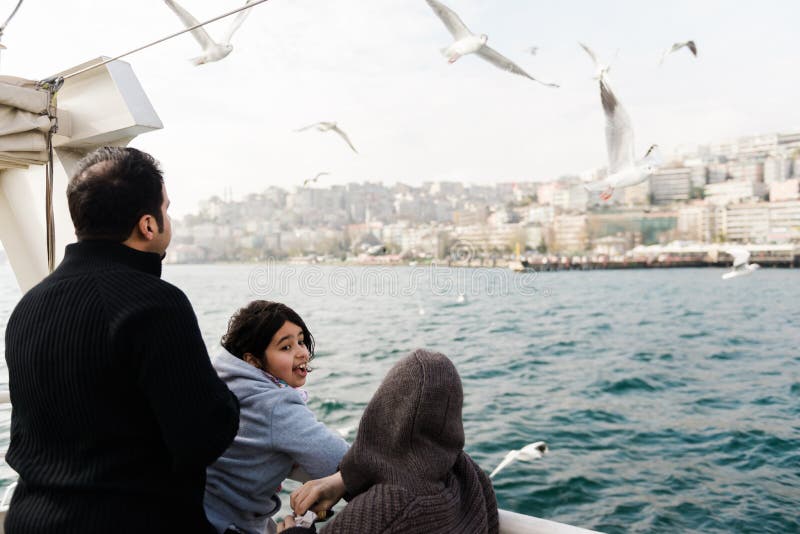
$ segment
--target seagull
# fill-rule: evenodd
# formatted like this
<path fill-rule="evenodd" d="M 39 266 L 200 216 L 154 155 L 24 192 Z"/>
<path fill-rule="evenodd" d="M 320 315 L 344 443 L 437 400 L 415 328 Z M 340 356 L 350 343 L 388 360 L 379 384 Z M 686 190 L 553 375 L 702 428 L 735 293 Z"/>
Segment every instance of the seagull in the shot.
<path fill-rule="evenodd" d="M 732 270 L 722 275 L 722 279 L 729 279 L 741 276 L 749 275 L 760 268 L 760 265 L 756 263 L 749 264 L 750 252 L 742 247 L 733 247 L 723 250 L 725 252 L 733 257 Z"/>
<path fill-rule="evenodd" d="M 600 198 L 605 201 L 609 200 L 613 194 L 615 188 L 629 187 L 643 182 L 655 171 L 658 161 L 655 144 L 651 145 L 642 160 L 636 161 L 634 151 L 634 138 L 632 124 L 627 113 L 618 101 L 601 71 L 599 81 L 602 105 L 606 116 L 606 140 L 609 163 L 608 170 L 608 176 L 602 180 L 585 184 L 585 188 L 591 192 L 600 192 Z"/>
<path fill-rule="evenodd" d="M 595 80 L 604 80 L 611 68 L 610 62 L 608 65 L 601 63 L 598 59 L 596 55 L 591 48 L 584 44 L 579 42 L 578 44 L 585 50 L 592 60 L 597 70 L 596 73 Z M 618 54 L 619 50 L 616 51 L 614 58 Z"/>
<path fill-rule="evenodd" d="M 534 46 L 527 48 L 526 50 L 529 54 L 534 55 L 536 55 L 540 47 Z"/>
<path fill-rule="evenodd" d="M 1 40 L 5 30 L 7 26 L 12 19 L 15 15 L 23 2 L 23 0 L 19 0 L 17 4 L 14 9 L 6 20 L 0 28 L 0 40 Z M 5 50 L 7 47 L 0 43 L 0 50 Z"/>
<path fill-rule="evenodd" d="M 476 35 L 472 33 L 455 12 L 436 0 L 425 0 L 455 39 L 455 42 L 448 47 L 442 49 L 442 53 L 448 58 L 449 63 L 453 64 L 462 56 L 472 53 L 476 53 L 485 60 L 504 70 L 530 79 L 548 87 L 560 87 L 556 84 L 543 82 L 533 77 L 512 61 L 486 45 L 488 38 L 487 34 Z"/>
<path fill-rule="evenodd" d="M 237 14 L 230 26 L 223 40 L 219 43 L 214 41 L 203 27 L 198 27 L 190 32 L 203 49 L 203 54 L 191 60 L 195 66 L 207 63 L 218 61 L 226 57 L 232 52 L 233 48 L 230 42 L 234 33 L 236 32 L 250 12 L 250 9 L 245 9 Z M 171 8 L 187 28 L 193 27 L 200 24 L 198 20 L 181 6 L 174 0 L 164 0 L 167 6 Z M 255 0 L 247 0 L 245 6 L 251 3 Z"/>
<path fill-rule="evenodd" d="M 346 133 L 338 127 L 336 122 L 318 122 L 294 131 L 301 132 L 315 127 L 318 131 L 323 132 L 332 131 L 336 133 L 349 145 L 353 152 L 358 153 L 355 147 L 354 147 Z"/>
<path fill-rule="evenodd" d="M 527 461 L 531 461 L 542 457 L 550 451 L 546 443 L 547 442 L 539 441 L 527 445 L 519 450 L 513 450 L 508 452 L 502 461 L 489 476 L 489 478 L 493 478 L 496 474 L 508 465 L 516 460 Z"/>
<path fill-rule="evenodd" d="M 686 47 L 690 50 L 694 57 L 697 57 L 697 48 L 695 42 L 691 40 L 685 42 L 675 43 L 664 51 L 659 62 L 659 66 L 661 66 L 665 60 L 668 55 L 681 49 L 681 48 Z"/>
<path fill-rule="evenodd" d="M 320 172 L 314 177 L 305 179 L 303 183 L 303 187 L 305 187 L 310 183 L 314 183 L 322 176 L 328 175 L 331 173 L 327 172 Z"/>

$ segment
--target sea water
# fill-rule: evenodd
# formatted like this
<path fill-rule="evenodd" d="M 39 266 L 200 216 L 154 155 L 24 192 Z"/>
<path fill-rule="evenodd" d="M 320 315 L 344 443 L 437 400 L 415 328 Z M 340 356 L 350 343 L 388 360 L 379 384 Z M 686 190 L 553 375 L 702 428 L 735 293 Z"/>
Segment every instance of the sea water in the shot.
<path fill-rule="evenodd" d="M 749 277 L 723 281 L 719 269 L 601 271 L 516 274 L 500 269 L 450 269 L 439 267 L 296 266 L 267 263 L 259 265 L 164 266 L 164 278 L 184 290 L 193 304 L 210 354 L 216 353 L 229 316 L 238 308 L 254 298 L 284 301 L 304 317 L 318 345 L 313 370 L 308 379 L 309 405 L 321 420 L 353 439 L 360 414 L 391 365 L 419 346 L 446 353 L 458 368 L 463 384 L 466 451 L 489 473 L 508 451 L 538 440 L 547 441 L 552 453 L 536 462 L 511 464 L 493 479 L 500 508 L 607 532 L 800 532 L 800 270 L 763 270 Z M 20 294 L 9 265 L 0 265 L 0 326 L 2 331 Z M 10 409 L 0 412 L 0 444 L 7 447 Z M 3 465 L 0 475 L 7 484 L 15 475 Z M 7 373 L 2 365 L 0 387 L 7 388 Z"/>

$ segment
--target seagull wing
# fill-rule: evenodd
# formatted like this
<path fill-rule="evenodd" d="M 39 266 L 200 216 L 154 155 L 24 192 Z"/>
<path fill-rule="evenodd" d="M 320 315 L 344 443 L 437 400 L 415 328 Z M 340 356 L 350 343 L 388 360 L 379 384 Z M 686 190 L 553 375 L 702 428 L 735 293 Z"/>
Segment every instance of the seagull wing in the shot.
<path fill-rule="evenodd" d="M 508 452 L 505 457 L 501 462 L 492 472 L 489 476 L 489 478 L 492 478 L 499 472 L 508 465 L 514 461 L 519 453 L 520 452 L 516 450 L 511 450 L 513 451 Z"/>
<path fill-rule="evenodd" d="M 295 132 L 300 132 L 304 131 L 317 127 L 323 123 L 318 122 L 295 130 Z"/>
<path fill-rule="evenodd" d="M 339 128 L 338 126 L 335 126 L 331 129 L 334 131 L 346 142 L 355 153 L 359 153 L 353 145 L 346 133 Z"/>
<path fill-rule="evenodd" d="M 607 190 L 612 185 L 606 180 L 600 180 L 595 182 L 583 183 L 585 189 L 590 192 L 599 192 Z"/>
<path fill-rule="evenodd" d="M 222 43 L 226 44 L 230 44 L 233 35 L 239 28 L 250 13 L 250 11 L 253 9 L 249 8 L 241 11 L 237 14 L 232 22 L 225 35 L 223 39 Z M 245 4 L 246 6 L 252 3 L 255 0 L 248 0 Z"/>
<path fill-rule="evenodd" d="M 672 47 L 665 49 L 662 53 L 659 63 L 659 66 L 663 65 L 664 62 L 668 55 L 673 51 Z"/>
<path fill-rule="evenodd" d="M 697 48 L 695 42 L 690 40 L 685 44 L 696 58 L 698 53 Z"/>
<path fill-rule="evenodd" d="M 459 40 L 465 37 L 472 35 L 472 33 L 455 12 L 451 9 L 436 0 L 426 0 L 428 4 L 444 24 L 455 40 Z"/>
<path fill-rule="evenodd" d="M 164 0 L 165 4 L 173 10 L 187 28 L 195 26 L 199 24 L 198 20 L 175 1 L 173 0 Z M 191 31 L 191 33 L 204 50 L 208 48 L 212 48 L 217 45 L 202 26 Z"/>
<path fill-rule="evenodd" d="M 549 450 L 547 444 L 541 440 L 527 445 L 519 450 L 519 459 L 529 461 L 543 457 Z"/>
<path fill-rule="evenodd" d="M 733 257 L 733 268 L 736 269 L 746 265 L 750 257 L 750 252 L 744 248 L 737 247 L 733 248 L 729 248 L 724 251 Z"/>
<path fill-rule="evenodd" d="M 560 87 L 556 84 L 541 81 L 533 77 L 512 61 L 490 47 L 483 45 L 476 53 L 484 59 L 498 67 L 511 73 L 523 76 L 546 86 L 553 87 Z"/>
<path fill-rule="evenodd" d="M 634 137 L 632 125 L 629 116 L 617 99 L 607 82 L 604 78 L 600 81 L 601 99 L 606 118 L 606 140 L 609 163 L 608 174 L 614 174 L 627 167 L 634 165 L 635 160 L 634 149 Z"/>
<path fill-rule="evenodd" d="M 2 26 L 0 26 L 0 34 L 2 34 L 2 31 L 6 28 L 8 24 L 15 15 L 19 9 L 23 2 L 23 0 L 19 0 L 16 6 L 12 12 L 6 20 Z"/>
<path fill-rule="evenodd" d="M 598 66 L 598 62 L 597 58 L 595 54 L 589 47 L 584 44 L 579 42 L 578 44 L 583 48 L 590 57 L 596 67 Z"/>

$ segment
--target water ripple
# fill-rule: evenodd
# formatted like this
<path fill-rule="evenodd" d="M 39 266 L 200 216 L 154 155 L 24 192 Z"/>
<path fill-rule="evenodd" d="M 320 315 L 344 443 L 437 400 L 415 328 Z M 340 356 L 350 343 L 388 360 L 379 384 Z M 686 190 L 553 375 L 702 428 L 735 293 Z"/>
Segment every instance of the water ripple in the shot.
<path fill-rule="evenodd" d="M 329 291 L 311 297 L 294 284 L 283 294 L 268 297 L 286 302 L 306 318 L 317 342 L 316 371 L 308 377 L 309 405 L 319 419 L 336 429 L 352 429 L 392 363 L 416 347 L 427 347 L 448 354 L 459 369 L 465 390 L 463 412 L 467 450 L 487 472 L 495 467 L 507 451 L 541 439 L 549 442 L 551 454 L 532 463 L 518 462 L 495 478 L 495 489 L 502 508 L 608 532 L 799 532 L 800 486 L 800 337 L 796 323 L 800 289 L 798 271 L 762 270 L 745 286 L 722 283 L 719 269 L 565 272 L 542 274 L 535 283 L 558 290 L 548 297 L 532 299 L 521 292 L 468 294 L 464 305 L 434 292 L 424 277 L 413 294 L 376 293 L 375 280 L 345 296 Z M 205 341 L 215 350 L 230 314 L 253 297 L 246 284 L 252 265 L 208 265 L 204 266 L 165 266 L 164 277 L 186 291 L 196 310 Z M 0 326 L 4 324 L 19 294 L 9 269 L 0 265 Z M 412 269 L 394 269 L 401 287 L 415 275 Z M 10 411 L 0 411 L 0 429 L 7 438 Z M 355 281 L 368 270 L 349 267 Z M 10 480 L 14 475 L 5 467 L 0 480 Z"/>

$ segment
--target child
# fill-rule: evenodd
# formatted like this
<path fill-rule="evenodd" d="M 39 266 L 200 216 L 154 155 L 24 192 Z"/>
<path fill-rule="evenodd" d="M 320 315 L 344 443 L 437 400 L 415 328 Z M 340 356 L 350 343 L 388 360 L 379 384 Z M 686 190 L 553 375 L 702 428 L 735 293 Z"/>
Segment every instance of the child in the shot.
<path fill-rule="evenodd" d="M 294 513 L 301 515 L 311 508 L 325 510 L 347 493 L 350 502 L 322 529 L 323 534 L 377 533 L 430 534 L 499 534 L 497 502 L 490 479 L 464 450 L 464 434 L 462 418 L 463 392 L 461 381 L 454 364 L 444 355 L 419 349 L 393 365 L 364 411 L 354 443 L 341 461 L 341 472 L 322 480 L 309 482 L 294 492 L 290 499 Z M 284 534 L 310 534 L 316 527 L 296 527 L 294 518 L 287 515 L 282 526 Z"/>
<path fill-rule="evenodd" d="M 212 362 L 220 377 L 237 397 L 240 404 L 240 421 L 238 433 L 229 448 L 208 468 L 204 505 L 209 520 L 219 534 L 226 531 L 249 534 L 275 533 L 276 525 L 270 518 L 281 506 L 277 493 L 293 466 L 298 465 L 314 479 L 333 474 L 348 448 L 346 442 L 317 420 L 305 403 L 307 395 L 300 387 L 304 385 L 314 351 L 313 339 L 303 320 L 290 308 L 280 302 L 254 301 L 235 313 L 229 322 L 227 332 L 222 338 L 223 352 Z"/>

